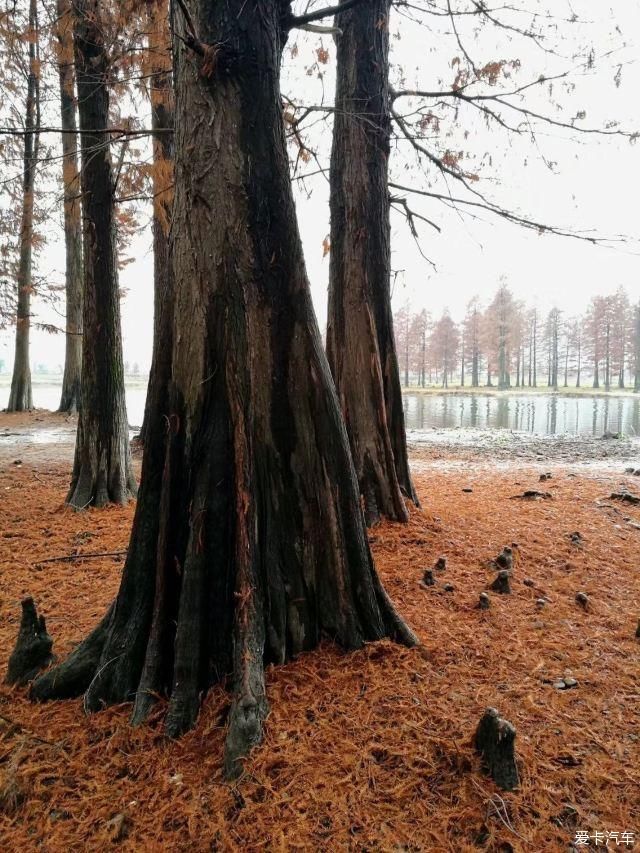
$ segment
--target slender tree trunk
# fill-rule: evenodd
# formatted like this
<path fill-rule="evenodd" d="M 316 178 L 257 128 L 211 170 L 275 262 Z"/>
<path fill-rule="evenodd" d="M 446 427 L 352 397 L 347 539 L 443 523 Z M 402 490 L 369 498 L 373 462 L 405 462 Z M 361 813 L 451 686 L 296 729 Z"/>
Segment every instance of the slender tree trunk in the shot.
<path fill-rule="evenodd" d="M 537 312 L 534 316 L 533 325 L 533 387 L 537 389 Z"/>
<path fill-rule="evenodd" d="M 403 495 L 418 504 L 409 471 L 398 364 L 393 333 L 390 291 L 390 245 L 388 167 L 390 131 L 388 71 L 388 20 L 391 0 L 375 0 L 338 14 L 334 24 L 342 32 L 337 37 L 337 76 L 333 142 L 330 171 L 331 246 L 327 338 L 327 354 L 344 416 L 368 525 L 377 522 L 381 516 L 406 522 L 408 516 Z"/>
<path fill-rule="evenodd" d="M 552 384 L 554 392 L 558 390 L 559 360 L 558 326 L 558 317 L 554 317 L 552 341 Z"/>
<path fill-rule="evenodd" d="M 503 322 L 501 320 L 499 327 L 498 356 L 498 386 L 501 390 L 507 388 L 506 352 L 506 329 Z"/>
<path fill-rule="evenodd" d="M 398 616 L 379 582 L 370 554 L 349 443 L 312 306 L 290 184 L 279 81 L 286 18 L 278 0 L 190 0 L 195 31 L 204 44 L 217 46 L 214 63 L 208 47 L 203 58 L 180 42 L 176 49 L 176 184 L 171 247 L 175 286 L 171 303 L 171 378 L 164 388 L 152 382 L 154 410 L 144 448 L 142 483 L 120 590 L 115 603 L 95 631 L 59 666 L 35 681 L 32 694 L 39 700 L 85 692 L 85 708 L 134 700 L 134 722 L 144 721 L 158 693 L 169 695 L 165 728 L 174 737 L 195 724 L 203 691 L 230 673 L 233 695 L 227 731 L 225 765 L 229 777 L 240 773 L 239 761 L 260 738 L 266 710 L 264 663 L 285 661 L 328 637 L 350 649 L 387 635 L 411 645 L 416 640 Z M 173 26 L 182 33 L 185 20 L 178 17 Z"/>
<path fill-rule="evenodd" d="M 577 369 L 576 384 L 576 388 L 581 388 L 581 341 L 578 337 L 577 346 Z"/>
<path fill-rule="evenodd" d="M 25 127 L 23 165 L 23 189 L 17 281 L 17 305 L 14 362 L 10 393 L 7 411 L 13 412 L 33 409 L 31 376 L 29 359 L 32 280 L 32 264 L 34 225 L 34 189 L 38 155 L 40 118 L 37 1 L 30 0 L 29 13 L 29 28 L 31 32 L 28 51 L 28 74 L 25 113 Z"/>
<path fill-rule="evenodd" d="M 80 182 L 77 154 L 76 115 L 72 0 L 57 0 L 58 69 L 60 90 L 63 166 L 64 210 L 66 319 L 65 359 L 61 396 L 59 411 L 70 413 L 79 411 L 81 395 L 83 282 L 82 257 L 82 236 Z"/>
<path fill-rule="evenodd" d="M 636 305 L 635 312 L 634 337 L 634 392 L 640 392 L 640 302 Z"/>
<path fill-rule="evenodd" d="M 477 342 L 474 337 L 472 355 L 472 387 L 479 387 L 479 353 L 477 345 Z"/>
<path fill-rule="evenodd" d="M 618 378 L 618 386 L 621 390 L 625 388 L 625 360 L 626 356 L 624 335 L 626 330 L 625 330 L 624 326 L 621 331 L 620 352 L 620 360 Z"/>
<path fill-rule="evenodd" d="M 171 279 L 173 274 L 169 256 L 169 237 L 173 199 L 173 134 L 168 132 L 174 125 L 174 101 L 171 74 L 171 56 L 168 0 L 150 0 L 146 6 L 148 33 L 148 58 L 145 68 L 148 79 L 153 135 L 153 170 L 152 175 L 153 197 L 154 314 L 153 348 L 150 380 L 164 382 L 170 369 L 170 351 L 166 343 L 171 334 L 169 313 L 164 310 L 172 288 Z M 152 412 L 153 391 L 149 387 L 147 396 L 143 421 L 138 439 L 143 445 L 148 429 L 148 420 Z"/>
<path fill-rule="evenodd" d="M 610 325 L 607 321 L 605 339 L 605 390 L 610 391 L 611 372 L 610 365 Z"/>
<path fill-rule="evenodd" d="M 72 481 L 67 500 L 73 507 L 102 506 L 109 502 L 124 503 L 137 491 L 131 464 L 125 398 L 117 267 L 114 199 L 115 193 L 108 134 L 103 131 L 109 124 L 108 64 L 104 40 L 99 0 L 74 0 L 76 69 L 81 140 L 81 177 L 84 232 L 84 279 L 82 396 Z"/>

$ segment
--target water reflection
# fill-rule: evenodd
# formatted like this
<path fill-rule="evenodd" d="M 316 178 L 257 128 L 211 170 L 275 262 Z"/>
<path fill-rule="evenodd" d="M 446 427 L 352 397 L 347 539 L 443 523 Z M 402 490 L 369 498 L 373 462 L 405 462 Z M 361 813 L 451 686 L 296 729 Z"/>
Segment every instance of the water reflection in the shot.
<path fill-rule="evenodd" d="M 599 436 L 606 432 L 640 435 L 640 396 L 608 397 L 503 394 L 499 395 L 431 394 L 404 394 L 406 429 L 422 430 L 434 428 L 468 427 L 509 429 L 531 433 L 552 435 L 565 433 Z"/>

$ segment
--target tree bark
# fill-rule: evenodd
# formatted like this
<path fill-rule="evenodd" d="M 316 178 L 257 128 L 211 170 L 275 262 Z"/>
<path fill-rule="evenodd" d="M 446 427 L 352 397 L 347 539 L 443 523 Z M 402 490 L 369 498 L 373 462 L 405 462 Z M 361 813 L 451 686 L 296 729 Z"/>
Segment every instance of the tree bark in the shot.
<path fill-rule="evenodd" d="M 137 492 L 131 464 L 125 398 L 116 249 L 115 190 L 108 134 L 103 131 L 109 124 L 108 64 L 99 0 L 74 0 L 75 24 L 75 48 L 81 142 L 81 177 L 84 235 L 84 277 L 82 397 L 71 486 L 66 501 L 76 508 L 126 502 Z"/>
<path fill-rule="evenodd" d="M 34 685 L 33 698 L 44 699 L 85 691 L 85 708 L 135 700 L 133 721 L 144 721 L 158 692 L 169 695 L 166 730 L 175 737 L 195 724 L 203 690 L 230 673 L 233 694 L 224 757 L 227 776 L 238 775 L 241 759 L 260 738 L 266 710 L 264 663 L 285 661 L 327 637 L 350 649 L 387 635 L 410 645 L 416 640 L 394 610 L 379 581 L 370 554 L 348 440 L 312 306 L 290 183 L 279 83 L 281 53 L 286 36 L 282 5 L 276 0 L 191 0 L 189 8 L 197 38 L 185 31 L 185 21 L 176 5 L 174 28 L 203 52 L 191 52 L 182 41 L 176 46 L 176 184 L 171 243 L 175 287 L 171 300 L 171 373 L 163 388 L 156 382 L 144 451 L 141 488 L 120 591 L 105 619 L 62 665 L 41 677 Z"/>
<path fill-rule="evenodd" d="M 83 278 L 82 261 L 82 233 L 79 168 L 77 153 L 76 114 L 72 0 L 57 0 L 57 14 L 58 66 L 60 91 L 63 164 L 64 210 L 66 319 L 65 361 L 59 412 L 73 413 L 79 411 L 81 398 Z"/>
<path fill-rule="evenodd" d="M 342 32 L 337 37 L 337 75 L 330 180 L 331 245 L 327 337 L 327 354 L 346 424 L 368 525 L 384 516 L 394 520 L 409 520 L 403 495 L 418 503 L 409 470 L 398 362 L 394 340 L 390 288 L 390 241 L 388 173 L 390 130 L 388 67 L 388 22 L 391 0 L 375 0 L 345 11 L 335 16 L 335 26 Z"/>
<path fill-rule="evenodd" d="M 28 67 L 23 164 L 23 195 L 19 247 L 15 349 L 11 387 L 7 411 L 12 412 L 26 411 L 33 408 L 31 375 L 29 363 L 32 279 L 32 264 L 34 225 L 34 187 L 38 156 L 40 119 L 37 0 L 30 0 L 29 11 L 29 23 L 30 37 L 28 51 Z"/>
<path fill-rule="evenodd" d="M 166 345 L 171 336 L 170 312 L 165 310 L 172 288 L 171 278 L 173 274 L 169 256 L 169 238 L 173 200 L 173 167 L 174 147 L 173 134 L 166 132 L 174 126 L 174 100 L 171 73 L 171 51 L 167 0 L 150 0 L 146 8 L 148 31 L 148 58 L 145 64 L 145 72 L 149 77 L 149 91 L 153 137 L 153 171 L 152 176 L 153 198 L 154 313 L 153 349 L 150 378 L 163 384 L 170 368 L 170 348 Z M 148 420 L 152 412 L 151 401 L 155 398 L 151 387 L 147 394 L 144 417 L 138 440 L 144 444 L 148 429 Z"/>

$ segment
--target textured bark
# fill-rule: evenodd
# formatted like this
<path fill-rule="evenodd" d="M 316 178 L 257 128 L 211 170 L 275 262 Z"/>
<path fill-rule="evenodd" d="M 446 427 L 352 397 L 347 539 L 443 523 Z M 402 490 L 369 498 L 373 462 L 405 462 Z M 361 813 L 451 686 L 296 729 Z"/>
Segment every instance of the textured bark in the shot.
<path fill-rule="evenodd" d="M 15 684 L 23 686 L 33 679 L 38 673 L 52 662 L 53 658 L 51 653 L 53 641 L 47 632 L 44 615 L 38 616 L 34 602 L 32 598 L 27 598 L 22 601 L 22 614 L 20 627 L 15 647 L 9 659 L 6 683 L 11 685 Z"/>
<path fill-rule="evenodd" d="M 114 203 L 114 185 L 108 135 L 104 131 L 109 122 L 108 63 L 98 0 L 74 0 L 76 68 L 81 139 L 81 179 L 84 234 L 84 278 L 82 394 L 72 481 L 67 500 L 73 507 L 102 506 L 110 502 L 125 503 L 136 491 L 130 456 L 125 398 L 117 267 Z"/>
<path fill-rule="evenodd" d="M 220 49 L 201 58 L 180 42 L 176 49 L 176 185 L 171 244 L 174 279 L 169 301 L 170 369 L 165 382 L 153 381 L 140 493 L 121 586 L 113 608 L 93 634 L 61 665 L 34 683 L 33 698 L 46 699 L 84 689 L 86 709 L 134 699 L 133 721 L 142 722 L 159 693 L 169 696 L 165 729 L 174 737 L 195 724 L 203 690 L 229 674 L 233 692 L 225 754 L 226 775 L 240 772 L 239 760 L 260 738 L 266 710 L 264 664 L 283 662 L 328 637 L 349 649 L 388 635 L 411 645 L 416 640 L 395 612 L 378 579 L 369 550 L 347 438 L 312 307 L 290 183 L 279 87 L 280 58 L 284 40 L 282 10 L 277 0 L 194 0 L 189 5 L 200 39 Z M 173 22 L 182 33 L 183 18 Z"/>
<path fill-rule="evenodd" d="M 166 345 L 171 333 L 169 312 L 165 312 L 166 304 L 170 298 L 172 270 L 169 255 L 169 238 L 173 200 L 173 161 L 174 153 L 173 134 L 165 132 L 174 126 L 174 100 L 171 73 L 170 37 L 167 0 L 150 0 L 146 7 L 148 31 L 148 52 L 144 70 L 149 79 L 149 94 L 151 106 L 153 137 L 153 190 L 154 202 L 153 225 L 154 281 L 154 322 L 152 364 L 149 377 L 163 384 L 170 366 L 170 348 Z M 156 395 L 150 387 L 147 397 L 144 416 L 138 440 L 143 444 L 148 430 L 148 420 L 152 412 L 151 402 Z"/>
<path fill-rule="evenodd" d="M 31 376 L 29 359 L 32 279 L 32 262 L 34 227 L 34 190 L 39 144 L 38 130 L 40 123 L 38 42 L 37 0 L 30 0 L 29 13 L 29 28 L 33 35 L 29 42 L 29 69 L 25 110 L 25 128 L 23 164 L 23 196 L 19 244 L 19 255 L 17 281 L 17 306 L 14 363 L 10 393 L 7 411 L 13 412 L 33 409 Z"/>
<path fill-rule="evenodd" d="M 501 718 L 497 710 L 493 708 L 488 708 L 479 723 L 474 740 L 477 751 L 481 754 L 485 767 L 498 786 L 504 790 L 513 790 L 519 786 L 519 777 L 515 757 L 514 743 L 516 734 L 515 730 L 511 723 Z"/>
<path fill-rule="evenodd" d="M 337 70 L 336 103 L 330 173 L 331 248 L 327 338 L 327 352 L 346 424 L 368 524 L 383 516 L 405 522 L 408 517 L 403 495 L 418 503 L 409 472 L 398 362 L 394 340 L 390 293 L 390 245 L 388 169 L 390 130 L 388 70 L 388 34 L 389 0 L 374 0 L 337 14 L 335 24 L 342 34 L 337 36 Z"/>
<path fill-rule="evenodd" d="M 82 356 L 82 301 L 83 297 L 82 240 L 80 185 L 77 151 L 75 81 L 73 47 L 73 29 L 72 0 L 57 0 L 57 14 L 58 66 L 60 91 L 63 164 L 64 211 L 66 323 L 65 361 L 59 412 L 75 413 L 80 409 Z"/>

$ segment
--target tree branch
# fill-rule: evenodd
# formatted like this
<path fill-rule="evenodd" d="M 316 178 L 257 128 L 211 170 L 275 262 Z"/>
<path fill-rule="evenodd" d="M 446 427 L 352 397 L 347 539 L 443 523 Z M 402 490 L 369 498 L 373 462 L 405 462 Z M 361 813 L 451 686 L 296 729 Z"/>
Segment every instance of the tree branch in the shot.
<path fill-rule="evenodd" d="M 302 26 L 342 12 L 352 8 L 357 5 L 367 2 L 367 0 L 346 0 L 338 5 L 319 9 L 300 16 L 288 15 L 285 20 L 285 26 L 287 29 L 298 28 Z"/>

